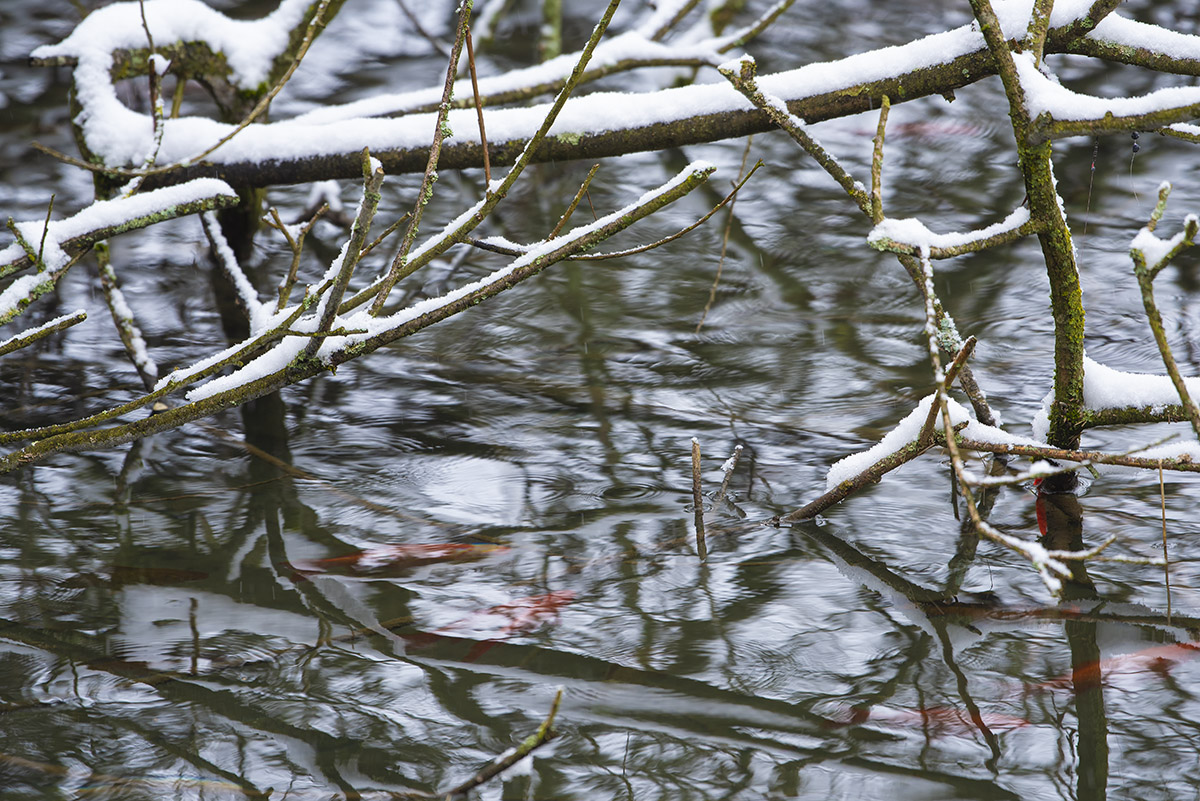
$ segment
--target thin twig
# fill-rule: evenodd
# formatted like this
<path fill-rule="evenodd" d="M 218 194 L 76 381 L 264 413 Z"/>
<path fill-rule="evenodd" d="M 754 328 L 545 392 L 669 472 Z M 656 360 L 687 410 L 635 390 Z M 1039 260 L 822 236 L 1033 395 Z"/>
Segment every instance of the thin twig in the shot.
<path fill-rule="evenodd" d="M 539 38 L 538 47 L 539 57 L 542 62 L 549 61 L 562 54 L 563 0 L 540 0 L 542 12 L 542 19 L 539 28 Z"/>
<path fill-rule="evenodd" d="M 44 269 L 44 264 L 43 260 L 45 243 L 47 238 L 51 220 L 55 198 L 55 194 L 52 192 L 48 207 L 46 217 L 44 223 L 42 235 L 40 239 L 37 257 L 37 262 L 39 266 L 39 270 Z"/>
<path fill-rule="evenodd" d="M 404 223 L 411 217 L 411 211 L 406 213 L 392 223 L 374 240 L 363 249 L 360 255 L 360 259 L 365 257 L 369 254 L 389 236 L 397 230 Z"/>
<path fill-rule="evenodd" d="M 722 482 L 714 501 L 719 504 L 725 499 L 731 479 L 735 470 L 743 449 L 742 445 L 738 444 L 729 458 L 723 465 L 722 468 L 724 475 Z"/>
<path fill-rule="evenodd" d="M 731 34 L 724 37 L 725 41 L 717 50 L 719 54 L 744 47 L 765 30 L 783 13 L 793 4 L 796 0 L 780 0 L 775 5 L 762 14 L 759 18 L 749 25 Z"/>
<path fill-rule="evenodd" d="M 557 691 L 549 713 L 535 733 L 526 738 L 520 745 L 506 752 L 489 763 L 469 780 L 439 795 L 449 799 L 455 796 L 463 795 L 486 782 L 526 758 L 535 750 L 540 747 L 554 736 L 553 723 L 559 708 L 564 690 L 560 687 Z"/>
<path fill-rule="evenodd" d="M 30 262 L 37 267 L 39 272 L 43 269 L 43 264 L 40 251 L 35 251 L 18 227 L 16 222 L 11 216 L 7 218 L 6 225 L 8 229 L 14 236 L 18 244 L 25 253 Z M 43 234 L 43 244 L 45 237 L 45 228 Z M 0 273 L 1 277 L 8 273 Z"/>
<path fill-rule="evenodd" d="M 148 46 L 147 70 L 153 130 L 152 136 L 153 146 L 144 158 L 139 168 L 145 170 L 151 168 L 156 161 L 161 148 L 165 127 L 164 114 L 161 93 L 161 75 L 159 71 L 158 56 L 151 31 L 146 18 L 144 0 L 139 0 L 139 11 Z M 139 192 L 145 177 L 136 179 L 121 193 L 125 196 L 130 196 Z"/>
<path fill-rule="evenodd" d="M 27 330 L 0 343 L 0 357 L 24 348 L 51 334 L 83 322 L 87 316 L 86 311 L 79 310 L 74 313 L 57 318 L 39 326 Z"/>
<path fill-rule="evenodd" d="M 591 182 L 600 168 L 600 163 L 596 163 L 591 168 L 567 208 L 554 228 L 548 236 L 547 240 L 554 239 L 561 231 L 573 214 L 584 196 L 588 191 Z"/>
<path fill-rule="evenodd" d="M 977 342 L 976 337 L 970 335 L 952 362 L 950 367 L 946 372 L 944 382 L 944 389 L 949 389 L 952 385 L 960 370 L 972 353 Z M 932 436 L 940 406 L 936 403 L 931 405 L 930 411 L 918 437 L 918 442 L 928 442 Z"/>
<path fill-rule="evenodd" d="M 276 308 L 277 313 L 285 308 L 297 277 L 305 238 L 322 215 L 329 209 L 328 202 L 323 202 L 306 222 L 299 227 L 297 236 L 293 237 L 290 227 L 284 223 L 275 207 L 268 209 L 272 219 L 264 222 L 268 225 L 279 230 L 284 237 L 292 253 L 292 258 L 288 272 L 279 285 L 279 297 Z"/>
<path fill-rule="evenodd" d="M 457 32 L 448 62 L 441 103 L 438 110 L 433 138 L 424 175 L 406 232 L 389 270 L 382 282 L 370 308 L 370 313 L 377 316 L 382 312 L 392 288 L 403 277 L 408 274 L 405 270 L 410 250 L 415 240 L 425 208 L 432 196 L 434 183 L 437 178 L 437 165 L 443 141 L 449 132 L 447 119 L 461 52 L 467 36 L 472 4 L 470 0 L 466 0 L 461 5 Z"/>
<path fill-rule="evenodd" d="M 1164 364 L 1196 436 L 1200 440 L 1200 410 L 1192 398 L 1172 353 L 1161 316 L 1154 298 L 1153 282 L 1158 273 L 1182 250 L 1192 245 L 1197 234 L 1200 230 L 1200 222 L 1194 214 L 1186 219 L 1183 234 L 1173 246 L 1153 263 L 1147 263 L 1145 246 L 1137 244 L 1144 237 L 1161 242 L 1152 234 L 1165 211 L 1171 187 L 1169 183 L 1163 182 L 1159 190 L 1159 199 L 1146 226 L 1135 240 L 1130 252 L 1148 321 Z"/>
<path fill-rule="evenodd" d="M 173 120 L 179 117 L 186 88 L 186 80 L 181 76 L 177 76 L 172 101 L 172 107 L 170 116 Z"/>
<path fill-rule="evenodd" d="M 649 39 L 652 41 L 662 41 L 669 32 L 673 29 L 698 5 L 700 0 L 687 0 L 676 9 L 672 17 L 661 24 L 659 28 L 650 33 Z"/>
<path fill-rule="evenodd" d="M 1031 480 L 1041 479 L 1074 471 L 1084 468 L 1094 471 L 1093 463 L 1088 459 L 1067 465 L 1060 465 L 1044 469 L 1040 468 L 1035 471 L 1032 467 L 1026 472 L 1006 476 L 992 475 L 977 478 L 971 473 L 966 473 L 965 483 L 971 486 L 992 487 L 1021 484 Z M 1175 434 L 1170 435 L 1112 456 L 1117 457 L 1125 456 L 1149 450 L 1176 438 Z M 1029 457 L 1033 463 L 1049 463 L 1053 460 Z"/>
<path fill-rule="evenodd" d="M 102 290 L 120 340 L 146 391 L 153 391 L 158 375 L 158 367 L 147 351 L 143 334 L 119 286 L 118 278 L 111 264 L 107 244 L 102 244 L 96 248 L 97 264 Z"/>
<path fill-rule="evenodd" d="M 1035 0 L 1025 39 L 1025 47 L 1035 55 L 1035 62 L 1039 67 L 1042 62 L 1046 38 L 1049 30 L 1051 13 L 1055 0 Z"/>
<path fill-rule="evenodd" d="M 733 200 L 739 191 L 763 164 L 760 159 L 742 181 L 720 202 L 707 213 L 692 224 L 664 238 L 651 243 L 623 250 L 596 254 L 588 253 L 577 254 L 567 259 L 569 261 L 598 261 L 623 257 L 652 250 L 680 238 L 704 223 Z M 520 256 L 528 252 L 528 248 L 516 248 L 499 245 L 483 240 L 470 240 L 469 244 L 479 249 L 511 256 Z"/>
<path fill-rule="evenodd" d="M 843 189 L 867 216 L 871 216 L 871 199 L 862 184 L 854 180 L 833 155 L 824 149 L 805 129 L 803 121 L 791 114 L 782 100 L 766 94 L 759 89 L 757 82 L 757 67 L 752 57 L 744 56 L 737 63 L 737 72 L 729 64 L 718 66 L 718 71 L 740 92 L 756 106 L 767 114 L 774 123 L 790 135 Z"/>
<path fill-rule="evenodd" d="M 426 40 L 435 51 L 437 53 L 443 57 L 449 57 L 449 51 L 444 42 L 438 39 L 426 30 L 417 16 L 408 7 L 405 0 L 397 0 L 402 13 L 409 21 L 413 26 L 415 31 Z"/>
<path fill-rule="evenodd" d="M 490 185 L 491 181 L 490 162 L 484 119 L 483 108 L 479 90 L 472 35 L 469 26 L 466 32 L 466 42 L 468 58 L 469 71 L 477 115 L 482 151 L 485 182 Z"/>
<path fill-rule="evenodd" d="M 701 462 L 700 443 L 694 436 L 691 440 L 691 460 L 692 494 L 694 510 L 694 519 L 696 530 L 696 543 L 699 556 L 702 561 L 707 558 L 707 550 L 704 525 L 704 509 L 701 482 Z"/>
<path fill-rule="evenodd" d="M 342 299 L 361 257 L 362 248 L 381 199 L 380 191 L 385 175 L 380 163 L 371 157 L 368 148 L 363 148 L 362 155 L 364 182 L 363 197 L 353 225 L 348 243 L 344 249 L 337 275 L 325 296 L 321 299 L 319 324 L 316 330 L 318 334 L 329 332 L 336 317 Z M 309 358 L 314 357 L 321 346 L 320 338 L 314 338 L 305 346 L 304 357 Z"/>
<path fill-rule="evenodd" d="M 873 143 L 871 174 L 871 210 L 870 215 L 873 223 L 877 225 L 884 220 L 882 204 L 882 178 L 883 150 L 887 120 L 890 108 L 890 101 L 888 95 L 882 95 L 881 104 L 877 128 Z"/>
<path fill-rule="evenodd" d="M 1028 458 L 1119 466 L 1154 469 L 1161 463 L 1165 469 L 1181 472 L 1200 472 L 1200 462 L 1194 462 L 1188 454 L 1174 458 L 1140 457 L 1085 450 L 1056 448 L 1048 446 L 1003 443 L 971 439 L 958 434 L 955 441 L 962 449 L 980 452 L 1020 456 Z"/>

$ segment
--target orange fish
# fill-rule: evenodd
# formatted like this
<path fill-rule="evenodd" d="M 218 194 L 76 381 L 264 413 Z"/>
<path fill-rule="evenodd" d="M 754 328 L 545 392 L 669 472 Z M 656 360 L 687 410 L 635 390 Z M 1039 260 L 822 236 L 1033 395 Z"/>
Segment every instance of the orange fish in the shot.
<path fill-rule="evenodd" d="M 898 726 L 923 730 L 935 736 L 968 736 L 984 727 L 991 731 L 1007 731 L 1032 725 L 1023 718 L 1000 713 L 982 712 L 975 718 L 967 712 L 956 708 L 941 706 L 912 709 L 899 709 L 882 706 L 867 708 L 858 707 L 848 709 L 830 718 L 826 724 L 827 728 L 875 723 L 887 726 Z"/>
<path fill-rule="evenodd" d="M 476 643 L 467 654 L 465 661 L 474 661 L 503 640 L 517 634 L 530 632 L 557 618 L 562 607 L 571 602 L 578 596 L 573 590 L 558 590 L 539 595 L 526 597 L 480 610 L 428 633 L 416 633 L 403 635 L 410 645 L 421 647 L 440 639 L 439 635 L 466 629 L 477 636 L 481 633 L 492 635 Z"/>
<path fill-rule="evenodd" d="M 1061 689 L 1079 685 L 1097 686 L 1104 680 L 1116 676 L 1154 673 L 1162 676 L 1177 664 L 1200 655 L 1200 642 L 1186 642 L 1154 646 L 1143 650 L 1085 664 L 1065 675 L 1034 686 L 1034 689 Z"/>
<path fill-rule="evenodd" d="M 294 562 L 293 566 L 300 574 L 321 573 L 367 578 L 390 577 L 401 575 L 415 568 L 432 564 L 478 560 L 493 553 L 509 550 L 506 546 L 487 544 L 434 543 L 430 544 L 388 544 L 361 550 L 347 555 L 316 560 Z"/>

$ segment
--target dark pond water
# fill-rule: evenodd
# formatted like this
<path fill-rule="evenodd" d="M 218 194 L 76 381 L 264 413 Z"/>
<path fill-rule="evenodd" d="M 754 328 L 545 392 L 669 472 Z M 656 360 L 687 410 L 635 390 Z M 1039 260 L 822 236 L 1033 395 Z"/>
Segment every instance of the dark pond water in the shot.
<path fill-rule="evenodd" d="M 121 450 L 55 457 L 0 482 L 0 798 L 223 799 L 273 791 L 271 798 L 385 797 L 389 791 L 449 789 L 536 730 L 562 687 L 556 739 L 536 753 L 531 773 L 492 781 L 477 792 L 486 799 L 1196 798 L 1200 777 L 1200 660 L 1188 661 L 1200 632 L 1195 479 L 1168 474 L 1164 493 L 1171 561 L 1170 618 L 1161 568 L 1099 563 L 1061 605 L 1013 555 L 961 532 L 944 457 L 930 453 L 813 522 L 785 529 L 760 524 L 819 495 L 829 464 L 876 441 L 931 388 L 916 294 L 898 265 L 865 246 L 866 229 L 850 204 L 787 140 L 771 134 L 749 144 L 766 165 L 736 205 L 715 304 L 697 333 L 718 265 L 725 216 L 669 247 L 613 263 L 561 265 L 500 298 L 370 358 L 241 410 Z M 1125 251 L 1162 179 L 1174 180 L 1168 232 L 1200 204 L 1193 149 L 1152 136 L 1133 159 L 1127 137 L 1102 140 L 1091 180 L 1092 141 L 1057 146 L 1059 185 L 1078 233 L 1092 357 L 1125 371 L 1159 368 Z M 936 231 L 990 224 L 1023 200 L 998 86 L 992 81 L 957 96 L 895 107 L 887 155 L 887 205 L 891 216 L 921 215 Z M 976 372 L 1012 432 L 1023 433 L 1050 384 L 1051 324 L 1036 242 L 939 265 L 938 288 L 963 331 L 979 336 Z M 32 139 L 70 150 L 64 76 L 21 67 L 29 49 L 65 35 L 77 13 L 69 3 L 5 2 L 0 9 L 0 194 L 6 215 L 39 218 L 51 190 L 64 214 L 87 204 L 89 179 L 29 150 Z M 82 265 L 34 319 L 85 306 L 92 318 L 67 334 L 0 362 L 3 425 L 12 428 L 78 413 L 128 397 L 138 382 L 110 332 L 101 295 Z M 159 365 L 187 364 L 222 340 L 198 223 L 189 219 L 114 241 L 114 259 Z M 275 111 L 281 117 L 323 98 L 353 99 L 386 86 L 434 82 L 441 66 L 409 37 L 391 0 L 350 0 Z M 754 49 L 765 71 L 903 41 L 966 20 L 966 3 L 800 2 Z M 654 240 L 704 213 L 739 171 L 744 141 L 606 162 L 590 195 L 597 210 L 614 209 L 700 156 L 721 167 L 711 186 L 637 229 L 625 242 Z M 1050 516 L 1081 517 L 1086 543 L 1117 534 L 1122 553 L 1161 555 L 1159 476 L 1112 470 L 1092 481 L 1085 496 L 1058 498 Z M 590 165 L 567 163 L 535 167 L 489 231 L 526 241 L 551 228 Z M 1199 373 L 1200 286 L 1191 257 L 1162 275 L 1157 289 L 1181 361 Z M 866 115 L 816 126 L 818 137 L 863 176 L 875 119 Z M 1180 81 L 1059 61 L 1064 78 L 1094 92 L 1140 91 Z M 1018 536 L 1037 536 L 1033 495 L 1017 487 L 997 495 L 991 521 Z M 702 445 L 709 556 L 697 558 L 690 491 L 690 438 Z M 375 546 L 471 546 L 390 551 L 409 562 L 374 576 L 353 575 L 352 561 L 321 562 Z M 412 291 L 432 293 L 483 274 L 501 262 L 472 254 L 419 280 Z M 530 23 L 504 26 L 486 72 L 530 60 Z M 475 173 L 444 176 L 431 214 L 445 219 L 481 181 Z M 1164 427 L 1090 432 L 1086 444 L 1123 449 L 1170 433 Z M 304 269 L 316 276 L 340 246 L 340 231 L 321 225 Z M 264 289 L 287 261 L 279 241 L 262 238 L 255 270 Z M 1193 31 L 1196 21 L 1143 1 L 1128 12 Z M 409 205 L 415 179 L 390 181 L 386 214 Z M 285 215 L 303 208 L 304 187 L 271 193 Z M 742 446 L 726 499 L 716 500 L 724 460 Z M 575 3 L 572 32 L 587 30 L 591 3 Z"/>

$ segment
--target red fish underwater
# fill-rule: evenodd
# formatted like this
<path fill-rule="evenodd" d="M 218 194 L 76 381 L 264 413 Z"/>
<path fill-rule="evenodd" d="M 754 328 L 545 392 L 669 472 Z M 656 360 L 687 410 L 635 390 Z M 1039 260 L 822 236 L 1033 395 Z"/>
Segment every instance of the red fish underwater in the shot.
<path fill-rule="evenodd" d="M 405 639 L 412 645 L 419 647 L 436 641 L 443 635 L 466 636 L 480 639 L 466 655 L 465 661 L 474 661 L 500 642 L 515 635 L 531 632 L 557 619 L 562 608 L 577 598 L 577 592 L 570 590 L 558 590 L 534 596 L 525 597 L 477 611 L 468 616 L 441 627 L 430 633 L 405 635 Z"/>
<path fill-rule="evenodd" d="M 900 709 L 883 706 L 875 706 L 868 709 L 856 708 L 847 710 L 831 718 L 829 726 L 849 726 L 869 723 L 922 730 L 934 736 L 966 736 L 985 728 L 991 731 L 1007 731 L 1032 725 L 1024 718 L 993 712 L 980 712 L 976 717 L 964 710 L 942 706 L 913 709 Z"/>
<path fill-rule="evenodd" d="M 1034 686 L 1035 690 L 1051 690 L 1082 686 L 1106 685 L 1121 677 L 1145 675 L 1150 674 L 1163 676 L 1176 665 L 1200 655 L 1200 642 L 1186 642 L 1155 646 L 1138 651 L 1084 664 L 1065 675 Z"/>
<path fill-rule="evenodd" d="M 325 574 L 364 578 L 384 578 L 402 575 L 415 568 L 438 563 L 472 561 L 481 559 L 491 554 L 508 550 L 506 546 L 490 544 L 433 543 L 429 544 L 388 544 L 369 548 L 346 555 L 316 560 L 303 560 L 292 563 L 299 574 Z"/>

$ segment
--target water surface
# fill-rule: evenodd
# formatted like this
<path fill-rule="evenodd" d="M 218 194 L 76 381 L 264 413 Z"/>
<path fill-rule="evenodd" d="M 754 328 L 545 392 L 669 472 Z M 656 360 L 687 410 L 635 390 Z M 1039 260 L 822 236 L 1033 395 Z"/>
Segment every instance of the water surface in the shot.
<path fill-rule="evenodd" d="M 898 264 L 865 246 L 866 225 L 829 179 L 779 134 L 753 138 L 749 156 L 766 164 L 736 204 L 716 300 L 698 332 L 721 253 L 725 215 L 668 247 L 614 262 L 564 264 L 456 319 L 275 397 L 124 449 L 54 457 L 0 483 L 0 782 L 6 798 L 160 799 L 386 797 L 389 792 L 447 790 L 535 731 L 563 687 L 556 739 L 538 752 L 530 773 L 490 782 L 483 798 L 1194 798 L 1200 664 L 1184 646 L 1090 669 L 1099 660 L 1199 639 L 1194 478 L 1167 475 L 1164 494 L 1172 565 L 1171 619 L 1160 568 L 1100 563 L 1061 605 L 1017 557 L 962 532 L 943 455 L 930 453 L 816 520 L 788 529 L 761 525 L 820 494 L 829 464 L 876 441 L 931 389 L 917 296 Z M 1192 149 L 1148 135 L 1135 159 L 1124 136 L 1103 140 L 1091 175 L 1092 141 L 1071 140 L 1056 147 L 1059 186 L 1078 234 L 1092 357 L 1121 370 L 1159 370 L 1126 252 L 1163 178 L 1175 181 L 1166 233 L 1200 202 Z M 998 82 L 992 80 L 957 95 L 894 107 L 885 181 L 888 214 L 921 217 L 937 231 L 991 224 L 1023 200 Z M 1048 288 L 1033 241 L 939 265 L 937 287 L 964 332 L 979 336 L 976 373 L 1011 431 L 1024 434 L 1052 378 Z M 4 4 L 0 197 L 16 219 L 41 217 L 51 190 L 62 215 L 87 205 L 89 179 L 28 150 L 33 139 L 68 151 L 65 75 L 20 66 L 29 49 L 66 34 L 77 12 L 68 3 Z M 83 264 L 32 319 L 84 306 L 89 322 L 0 363 L 5 427 L 53 421 L 131 397 L 138 382 L 109 331 L 102 298 Z M 187 219 L 113 241 L 114 261 L 160 367 L 188 364 L 222 340 L 198 223 Z M 388 0 L 350 0 L 274 110 L 280 118 L 329 97 L 345 100 L 437 75 L 441 68 Z M 799 4 L 754 48 L 765 72 L 906 40 L 965 21 L 965 4 Z M 642 224 L 620 242 L 655 240 L 703 215 L 737 176 L 745 141 L 607 161 L 589 196 L 598 213 L 618 207 L 701 156 L 719 165 L 711 186 Z M 1159 477 L 1113 470 L 1055 508 L 1091 544 L 1117 533 L 1122 554 L 1161 555 Z M 590 164 L 535 166 L 487 232 L 528 241 L 551 229 Z M 1197 374 L 1195 257 L 1185 257 L 1158 280 L 1158 293 L 1180 361 Z M 864 178 L 876 119 L 868 114 L 815 126 L 815 134 Z M 475 545 L 441 561 L 415 558 L 361 574 L 334 559 L 379 546 Z M 1182 81 L 1067 62 L 1063 77 L 1090 91 L 1138 91 Z M 418 297 L 475 279 L 503 262 L 479 252 L 420 276 L 408 290 Z M 991 521 L 1018 536 L 1037 536 L 1033 495 L 1017 487 L 997 496 Z M 692 436 L 702 444 L 709 557 L 696 554 L 688 461 Z M 529 62 L 531 19 L 507 22 L 484 71 Z M 476 193 L 480 174 L 443 175 L 428 231 Z M 1177 427 L 1089 432 L 1086 444 L 1127 449 Z M 317 276 L 340 247 L 342 232 L 322 223 L 303 269 Z M 263 290 L 274 285 L 286 248 L 263 236 L 253 268 Z M 390 180 L 383 215 L 410 205 L 415 178 Z M 744 448 L 725 499 L 716 501 L 722 464 L 738 444 Z M 308 189 L 272 191 L 285 216 L 300 212 Z M 586 4 L 575 4 L 571 31 L 587 31 Z M 654 74 L 626 84 L 643 90 L 673 79 Z M 1147 19 L 1170 14 L 1141 2 L 1128 11 Z"/>

